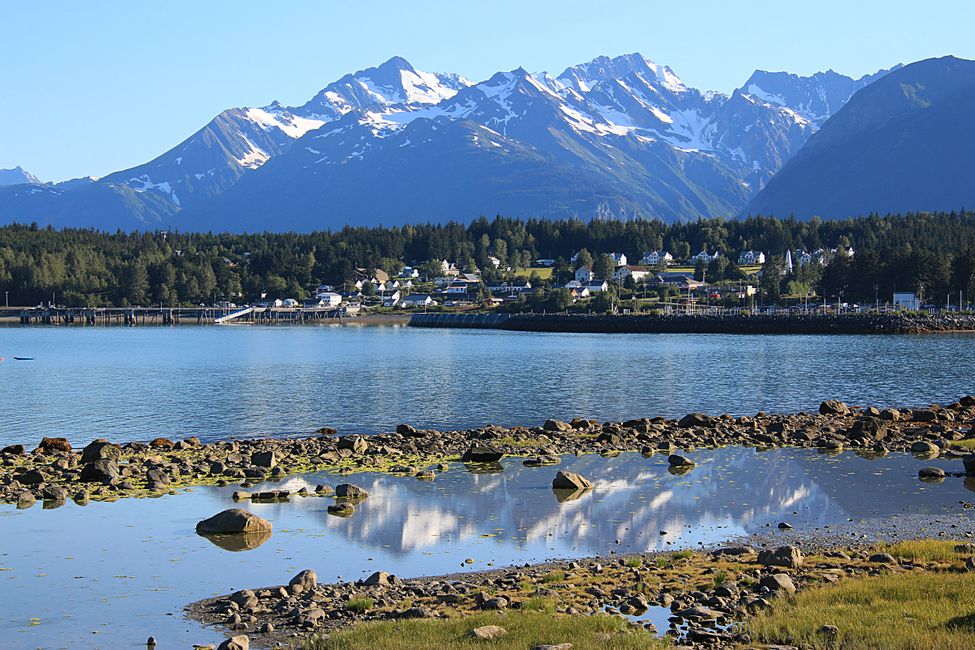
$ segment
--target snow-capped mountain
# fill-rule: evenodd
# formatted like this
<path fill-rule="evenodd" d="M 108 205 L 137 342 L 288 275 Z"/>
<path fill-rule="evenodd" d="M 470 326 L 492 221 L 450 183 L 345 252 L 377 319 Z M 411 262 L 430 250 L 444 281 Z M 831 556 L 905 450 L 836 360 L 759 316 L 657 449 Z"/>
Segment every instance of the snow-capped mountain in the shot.
<path fill-rule="evenodd" d="M 184 229 L 257 230 L 269 227 L 302 230 L 345 225 L 474 218 L 479 215 L 655 217 L 670 220 L 736 214 L 858 85 L 870 82 L 828 73 L 806 78 L 758 71 L 731 96 L 689 88 L 672 69 L 632 54 L 572 66 L 557 76 L 516 69 L 475 84 L 459 75 L 421 72 L 400 57 L 333 81 L 302 106 L 229 109 L 159 158 L 76 189 L 46 186 L 43 198 L 25 191 L 0 191 L 0 218 L 113 228 L 176 224 Z"/>
<path fill-rule="evenodd" d="M 24 184 L 38 184 L 42 182 L 39 179 L 29 172 L 19 166 L 9 169 L 0 169 L 0 186 L 6 186 Z"/>
<path fill-rule="evenodd" d="M 898 65 L 889 69 L 855 79 L 842 75 L 830 70 L 803 77 L 785 72 L 755 71 L 742 88 L 742 91 L 761 101 L 791 109 L 818 127 L 847 103 L 854 93 L 881 77 L 902 67 Z"/>

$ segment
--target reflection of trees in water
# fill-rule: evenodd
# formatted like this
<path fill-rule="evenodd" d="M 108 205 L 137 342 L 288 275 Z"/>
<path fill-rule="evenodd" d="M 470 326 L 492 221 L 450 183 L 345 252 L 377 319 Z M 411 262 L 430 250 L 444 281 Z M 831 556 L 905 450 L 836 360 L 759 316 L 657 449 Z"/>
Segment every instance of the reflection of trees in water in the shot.
<path fill-rule="evenodd" d="M 815 452 L 780 450 L 758 453 L 751 449 L 730 448 L 693 452 L 698 464 L 687 476 L 669 475 L 665 455 L 646 458 L 630 453 L 611 460 L 597 456 L 567 457 L 562 466 L 592 479 L 597 488 L 575 499 L 560 501 L 550 488 L 556 468 L 525 468 L 516 459 L 506 461 L 503 473 L 469 474 L 458 464 L 432 482 L 380 475 L 358 475 L 349 479 L 367 490 L 371 495 L 351 518 L 343 521 L 320 514 L 325 527 L 364 544 L 403 553 L 496 533 L 498 543 L 522 547 L 551 538 L 589 552 L 603 550 L 619 538 L 622 548 L 651 549 L 664 547 L 665 541 L 687 544 L 716 541 L 786 519 L 794 524 L 817 525 L 845 518 L 845 513 L 813 479 L 822 465 L 797 462 L 796 457 Z M 669 531 L 664 539 L 658 531 Z"/>

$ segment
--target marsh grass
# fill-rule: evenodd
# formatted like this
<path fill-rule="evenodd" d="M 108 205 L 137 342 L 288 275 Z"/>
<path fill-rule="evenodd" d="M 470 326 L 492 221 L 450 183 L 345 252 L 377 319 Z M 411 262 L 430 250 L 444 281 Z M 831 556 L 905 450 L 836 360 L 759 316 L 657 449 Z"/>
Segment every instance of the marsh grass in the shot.
<path fill-rule="evenodd" d="M 509 611 L 502 613 L 478 613 L 461 618 L 404 620 L 360 623 L 348 629 L 330 634 L 329 639 L 314 639 L 304 644 L 304 650 L 450 650 L 490 647 L 494 650 L 524 650 L 541 645 L 571 642 L 574 650 L 645 650 L 666 647 L 664 643 L 642 629 L 630 629 L 622 619 L 609 616 L 561 616 L 542 611 Z M 484 625 L 499 625 L 507 631 L 505 636 L 488 642 L 471 639 L 471 630 Z"/>
<path fill-rule="evenodd" d="M 547 573 L 542 576 L 541 581 L 544 584 L 549 584 L 563 582 L 566 580 L 566 574 L 564 571 L 556 570 Z"/>
<path fill-rule="evenodd" d="M 956 551 L 955 547 L 960 543 L 954 541 L 932 540 L 923 539 L 921 540 L 907 540 L 887 545 L 881 548 L 894 557 L 915 562 L 923 561 L 930 562 L 950 562 L 963 559 L 968 555 L 963 552 Z"/>
<path fill-rule="evenodd" d="M 778 600 L 771 611 L 759 614 L 747 624 L 754 640 L 764 643 L 786 644 L 821 650 L 840 648 L 847 650 L 885 649 L 890 650 L 919 650 L 931 648 L 942 650 L 975 648 L 975 574 L 963 573 L 932 572 L 888 575 L 845 580 L 835 585 L 807 589 L 794 596 Z M 821 632 L 824 625 L 836 626 L 839 631 L 833 640 Z"/>
<path fill-rule="evenodd" d="M 360 614 L 365 613 L 374 607 L 374 601 L 370 598 L 358 598 L 348 601 L 346 608 L 351 611 Z"/>

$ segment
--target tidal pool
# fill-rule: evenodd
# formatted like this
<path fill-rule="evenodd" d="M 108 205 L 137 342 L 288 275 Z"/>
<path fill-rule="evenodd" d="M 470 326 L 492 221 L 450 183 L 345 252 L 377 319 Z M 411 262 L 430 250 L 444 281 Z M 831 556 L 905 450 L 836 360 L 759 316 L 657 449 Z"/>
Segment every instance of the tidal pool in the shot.
<path fill-rule="evenodd" d="M 331 499 L 311 497 L 280 503 L 239 503 L 273 523 L 273 535 L 250 550 L 231 552 L 194 533 L 196 522 L 235 505 L 230 496 L 235 488 L 202 487 L 153 499 L 62 506 L 54 510 L 1 508 L 0 516 L 0 648 L 136 648 L 153 634 L 164 649 L 220 640 L 220 634 L 183 618 L 182 608 L 193 601 L 238 589 L 286 583 L 298 570 L 313 568 L 321 581 L 355 580 L 381 569 L 407 578 L 598 554 L 677 549 L 715 544 L 748 534 L 773 530 L 779 521 L 789 521 L 800 533 L 813 527 L 911 513 L 964 517 L 957 502 L 975 497 L 956 477 L 936 485 L 918 481 L 916 471 L 927 464 L 957 470 L 958 461 L 920 461 L 903 453 L 869 461 L 850 453 L 828 456 L 814 450 L 725 448 L 689 452 L 699 465 L 683 477 L 669 473 L 665 456 L 565 457 L 561 466 L 591 478 L 597 487 L 575 499 L 560 500 L 549 487 L 556 468 L 525 468 L 518 459 L 507 459 L 499 473 L 473 473 L 457 462 L 432 482 L 373 473 L 341 477 L 324 473 L 293 477 L 272 486 L 293 490 L 322 483 L 354 482 L 371 493 L 351 518 L 334 517 L 324 512 Z"/>

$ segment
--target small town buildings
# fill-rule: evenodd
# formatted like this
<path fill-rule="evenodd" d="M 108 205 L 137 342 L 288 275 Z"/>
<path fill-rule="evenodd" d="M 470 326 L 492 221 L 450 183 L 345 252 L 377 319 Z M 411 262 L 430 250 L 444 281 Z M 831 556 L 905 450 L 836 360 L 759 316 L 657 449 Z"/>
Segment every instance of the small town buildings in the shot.
<path fill-rule="evenodd" d="M 455 295 L 467 295 L 470 284 L 466 282 L 456 280 L 448 284 L 445 289 L 445 293 Z"/>
<path fill-rule="evenodd" d="M 578 286 L 580 287 L 574 287 L 570 289 L 570 294 L 574 301 L 575 300 L 584 299 L 590 297 L 591 293 L 588 287 Z"/>
<path fill-rule="evenodd" d="M 575 273 L 575 280 L 583 284 L 587 283 L 594 279 L 594 275 L 592 271 L 591 267 L 584 266 L 580 266 Z"/>
<path fill-rule="evenodd" d="M 688 264 L 693 266 L 700 262 L 707 264 L 717 259 L 721 254 L 716 250 L 713 255 L 708 253 L 707 249 L 705 247 L 697 254 L 691 257 L 687 261 Z"/>
<path fill-rule="evenodd" d="M 595 293 L 608 291 L 608 283 L 604 280 L 591 280 L 586 283 L 583 286 L 584 289 L 588 290 L 590 294 Z"/>
<path fill-rule="evenodd" d="M 645 253 L 641 259 L 641 264 L 648 266 L 668 265 L 674 261 L 673 257 L 669 252 L 656 250 Z"/>
<path fill-rule="evenodd" d="M 316 295 L 316 298 L 326 307 L 335 307 L 341 304 L 343 300 L 342 296 L 335 292 L 323 292 Z"/>
<path fill-rule="evenodd" d="M 764 252 L 751 250 L 747 250 L 742 252 L 739 256 L 738 261 L 738 266 L 747 266 L 760 265 L 766 263 L 766 257 Z"/>
<path fill-rule="evenodd" d="M 431 305 L 436 304 L 432 297 L 428 294 L 411 294 L 402 299 L 401 305 L 403 307 L 427 307 Z"/>
<path fill-rule="evenodd" d="M 441 269 L 441 273 L 446 276 L 455 276 L 459 273 L 456 267 L 453 263 L 450 263 L 446 260 L 442 260 L 440 264 Z"/>
<path fill-rule="evenodd" d="M 387 293 L 382 296 L 382 306 L 389 308 L 395 307 L 399 304 L 401 297 L 400 291 L 395 291 L 391 293 Z"/>
<path fill-rule="evenodd" d="M 613 252 L 609 254 L 614 260 L 616 267 L 622 266 L 626 266 L 628 264 L 627 257 L 622 253 L 618 253 Z"/>
<path fill-rule="evenodd" d="M 540 259 L 536 259 L 533 264 L 538 267 L 546 268 L 555 266 L 557 260 L 548 258 L 544 258 Z"/>
<path fill-rule="evenodd" d="M 565 284 L 563 288 L 570 289 L 577 289 L 582 288 L 582 283 L 577 280 L 571 280 Z"/>
<path fill-rule="evenodd" d="M 496 257 L 492 256 L 488 256 L 488 262 L 490 263 L 493 268 L 497 269 L 500 267 L 501 263 L 500 259 Z"/>
<path fill-rule="evenodd" d="M 685 273 L 671 272 L 662 272 L 657 274 L 647 282 L 648 285 L 657 286 L 669 285 L 682 290 L 695 290 L 705 285 L 705 283 L 696 280 L 690 275 Z"/>
<path fill-rule="evenodd" d="M 404 266 L 398 277 L 402 279 L 414 279 L 419 278 L 420 274 L 418 269 L 410 266 Z"/>
<path fill-rule="evenodd" d="M 619 281 L 623 281 L 627 278 L 632 278 L 636 282 L 644 281 L 646 279 L 650 276 L 650 270 L 641 266 L 626 265 L 628 266 L 619 266 L 613 274 L 613 279 Z"/>
<path fill-rule="evenodd" d="M 289 298 L 282 300 L 275 300 L 275 307 L 291 308 L 295 308 L 299 307 L 299 303 L 296 299 Z"/>
<path fill-rule="evenodd" d="M 920 305 L 918 298 L 914 292 L 894 292 L 892 298 L 892 302 L 895 308 L 901 309 L 914 310 L 919 309 Z"/>

